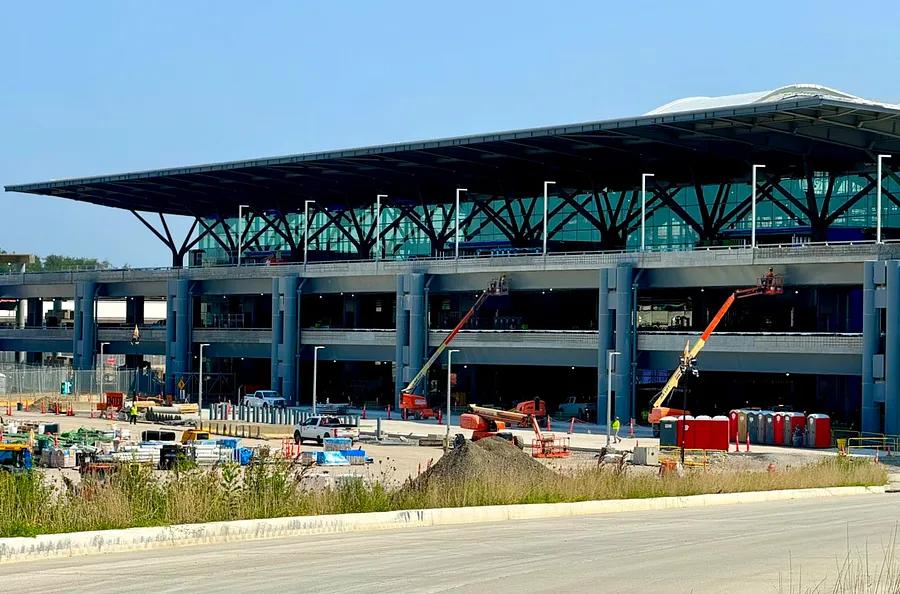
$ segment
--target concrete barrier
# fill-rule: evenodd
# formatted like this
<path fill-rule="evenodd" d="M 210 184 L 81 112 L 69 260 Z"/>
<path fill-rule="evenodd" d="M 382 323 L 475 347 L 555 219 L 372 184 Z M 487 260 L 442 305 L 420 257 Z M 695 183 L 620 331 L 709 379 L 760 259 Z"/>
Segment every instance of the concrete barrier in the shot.
<path fill-rule="evenodd" d="M 826 488 L 618 500 L 589 501 L 570 503 L 514 505 L 432 509 L 234 521 L 147 528 L 136 528 L 43 535 L 32 537 L 0 538 L 0 563 L 154 549 L 159 548 L 323 534 L 468 524 L 648 511 L 810 498 L 885 493 L 886 487 L 836 487 Z"/>

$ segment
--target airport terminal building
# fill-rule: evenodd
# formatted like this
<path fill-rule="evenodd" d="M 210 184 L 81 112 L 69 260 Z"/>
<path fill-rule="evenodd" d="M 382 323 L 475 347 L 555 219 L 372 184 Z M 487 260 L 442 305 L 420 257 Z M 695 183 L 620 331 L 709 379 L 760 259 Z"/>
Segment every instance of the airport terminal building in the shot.
<path fill-rule="evenodd" d="M 871 101 L 815 85 L 795 85 L 766 92 L 675 101 L 639 117 L 400 144 L 11 186 L 9 192 L 40 194 L 129 210 L 172 252 L 171 268 L 0 274 L 0 300 L 14 300 L 25 313 L 16 324 L 0 328 L 0 351 L 24 352 L 36 363 L 47 353 L 71 353 L 75 369 L 94 369 L 101 346 L 137 367 L 147 355 L 165 355 L 165 391 L 193 396 L 202 344 L 205 371 L 222 380 L 205 392 L 223 400 L 251 387 L 274 388 L 300 404 L 310 402 L 315 357 L 319 398 L 387 406 L 493 279 L 506 274 L 510 295 L 489 299 L 452 343 L 455 402 L 509 405 L 538 396 L 554 405 L 571 398 L 605 407 L 609 377 L 616 416 L 637 419 L 673 369 L 686 342 L 693 342 L 733 291 L 754 286 L 770 268 L 784 279 L 784 294 L 739 300 L 698 357 L 699 377 L 692 380 L 687 407 L 696 414 L 712 414 L 740 406 L 778 407 L 832 414 L 841 425 L 900 434 L 900 106 Z M 42 302 L 74 300 L 70 323 L 48 327 Z M 103 324 L 96 316 L 98 302 L 125 301 L 125 323 Z M 447 369 L 444 359 L 421 388 L 437 401 L 444 399 Z M 147 301 L 166 301 L 166 322 L 145 323 Z M 165 217 L 191 216 L 189 235 L 174 237 Z M 137 325 L 141 341 L 130 340 Z"/>

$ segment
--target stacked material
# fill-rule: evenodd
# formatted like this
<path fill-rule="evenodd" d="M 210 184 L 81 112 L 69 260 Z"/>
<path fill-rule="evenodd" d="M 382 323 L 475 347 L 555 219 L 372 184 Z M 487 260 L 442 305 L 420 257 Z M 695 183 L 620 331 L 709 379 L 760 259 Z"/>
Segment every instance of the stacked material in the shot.
<path fill-rule="evenodd" d="M 350 450 L 352 447 L 352 440 L 349 438 L 325 438 L 323 441 L 324 451 L 329 452 L 338 452 L 344 450 Z"/>
<path fill-rule="evenodd" d="M 112 461 L 133 462 L 159 464 L 160 454 L 162 447 L 162 442 L 143 442 L 139 444 L 127 444 L 123 445 L 116 451 L 111 453 L 109 457 Z"/>
<path fill-rule="evenodd" d="M 76 465 L 76 458 L 75 451 L 69 448 L 52 448 L 47 450 L 48 454 L 48 466 L 52 468 L 74 468 Z M 43 451 L 42 453 L 42 461 L 43 459 Z"/>
<path fill-rule="evenodd" d="M 213 440 L 204 440 L 192 443 L 189 449 L 189 456 L 199 465 L 213 465 L 235 460 L 235 448 L 225 447 Z"/>

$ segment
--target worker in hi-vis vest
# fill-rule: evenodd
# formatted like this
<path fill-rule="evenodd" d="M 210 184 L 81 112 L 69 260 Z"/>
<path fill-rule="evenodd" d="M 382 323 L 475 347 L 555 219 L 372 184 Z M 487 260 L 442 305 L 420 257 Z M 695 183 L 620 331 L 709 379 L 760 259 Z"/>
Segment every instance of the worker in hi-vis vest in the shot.
<path fill-rule="evenodd" d="M 615 443 L 618 443 L 622 441 L 619 435 L 621 424 L 619 419 L 617 416 L 612 423 L 611 427 L 614 434 Z"/>

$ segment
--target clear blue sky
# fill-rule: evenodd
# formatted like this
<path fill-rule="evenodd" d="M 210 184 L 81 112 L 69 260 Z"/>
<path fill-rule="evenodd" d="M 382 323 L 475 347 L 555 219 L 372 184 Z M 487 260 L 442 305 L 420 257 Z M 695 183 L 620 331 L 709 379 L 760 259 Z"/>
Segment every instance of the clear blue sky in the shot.
<path fill-rule="evenodd" d="M 898 21 L 900 2 L 771 1 L 741 2 L 584 1 L 322 2 L 302 1 L 98 2 L 14 2 L 4 7 L 0 55 L 0 185 L 9 184 L 571 122 L 639 114 L 675 98 L 763 90 L 794 82 L 817 82 L 869 98 L 900 102 Z M 13 251 L 91 256 L 137 267 L 169 263 L 166 249 L 128 213 L 63 200 L 0 192 L 0 247 Z"/>

